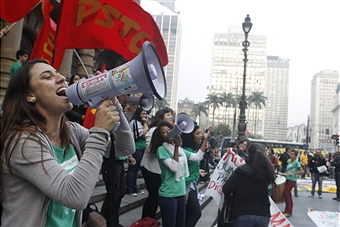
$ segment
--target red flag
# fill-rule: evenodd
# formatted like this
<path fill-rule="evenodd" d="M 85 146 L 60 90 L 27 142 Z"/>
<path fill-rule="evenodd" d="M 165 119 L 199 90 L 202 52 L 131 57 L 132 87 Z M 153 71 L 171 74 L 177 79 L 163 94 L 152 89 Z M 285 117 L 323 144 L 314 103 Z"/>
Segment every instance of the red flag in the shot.
<path fill-rule="evenodd" d="M 67 49 L 70 48 L 82 48 L 105 49 L 114 50 L 128 60 L 131 60 L 141 52 L 142 46 L 145 41 L 150 41 L 155 47 L 163 66 L 167 65 L 168 59 L 166 48 L 158 27 L 150 14 L 145 11 L 135 2 L 131 0 L 62 0 L 61 11 L 56 40 L 55 44 L 57 48 Z"/>
<path fill-rule="evenodd" d="M 28 14 L 40 1 L 41 0 L 0 0 L 1 9 L 1 13 L 0 18 L 4 20 L 8 23 L 12 23 L 17 21 L 19 20 Z"/>
<path fill-rule="evenodd" d="M 83 127 L 87 128 L 88 129 L 92 128 L 94 126 L 95 116 L 97 110 L 90 107 L 87 107 L 86 110 L 85 117 L 83 123 Z"/>
<path fill-rule="evenodd" d="M 53 9 L 54 6 L 50 3 L 50 0 L 43 0 L 42 7 L 43 17 L 44 15 L 44 20 L 43 25 L 35 42 L 33 49 L 30 56 L 30 59 L 43 59 L 47 61 L 48 61 L 51 65 L 53 61 L 53 66 L 57 69 L 58 69 L 63 59 L 64 51 L 63 49 L 61 52 L 62 53 L 58 55 L 58 58 L 53 59 L 54 55 L 55 39 L 57 25 L 56 24 L 50 17 L 50 13 Z"/>

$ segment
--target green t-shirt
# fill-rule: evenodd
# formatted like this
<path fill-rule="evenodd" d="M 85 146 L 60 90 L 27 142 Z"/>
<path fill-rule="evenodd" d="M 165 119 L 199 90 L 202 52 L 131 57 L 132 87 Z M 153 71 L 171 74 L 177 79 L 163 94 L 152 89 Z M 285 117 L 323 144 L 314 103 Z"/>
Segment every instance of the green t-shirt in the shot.
<path fill-rule="evenodd" d="M 142 139 L 141 140 L 140 138 L 136 140 L 135 143 L 135 148 L 139 150 L 145 150 L 146 146 L 146 140 Z"/>
<path fill-rule="evenodd" d="M 11 66 L 10 73 L 10 80 L 12 78 L 16 70 L 20 68 L 21 67 L 21 63 L 17 61 Z"/>
<path fill-rule="evenodd" d="M 288 162 L 286 172 L 287 174 L 294 173 L 298 172 L 301 167 L 301 164 L 299 163 L 297 158 L 292 162 Z M 297 181 L 298 176 L 299 175 L 295 174 L 291 176 L 287 175 L 285 176 L 287 180 L 293 181 Z"/>
<path fill-rule="evenodd" d="M 200 176 L 199 169 L 199 161 L 194 161 L 188 160 L 188 166 L 190 175 L 186 178 L 186 185 L 187 185 L 194 181 L 194 180 L 198 180 Z M 183 148 L 186 150 L 191 153 L 196 153 L 196 151 L 194 149 L 190 148 Z"/>
<path fill-rule="evenodd" d="M 173 155 L 163 146 L 160 146 L 157 150 L 157 156 L 161 170 L 161 177 L 162 183 L 160 187 L 158 192 L 160 196 L 167 197 L 173 197 L 184 196 L 186 193 L 186 188 L 184 172 L 182 175 L 179 179 L 179 181 L 176 181 L 176 173 L 172 171 L 166 166 L 164 164 L 162 160 L 169 159 L 167 158 L 173 159 Z M 188 160 L 189 158 L 191 153 L 183 149 L 184 152 L 187 158 Z M 182 162 L 184 157 L 181 155 L 179 156 L 180 162 Z M 182 171 L 184 171 L 186 167 L 183 167 Z"/>
<path fill-rule="evenodd" d="M 77 226 L 76 219 L 76 210 L 66 207 L 55 201 L 51 199 L 48 206 L 46 223 L 45 227 L 62 227 L 66 226 L 75 227 Z M 75 169 L 79 161 L 74 148 L 72 144 L 70 144 L 69 148 L 66 155 L 64 157 L 65 151 L 64 153 L 64 148 L 60 148 L 54 145 L 53 146 L 56 161 L 64 168 L 67 173 L 71 174 Z"/>

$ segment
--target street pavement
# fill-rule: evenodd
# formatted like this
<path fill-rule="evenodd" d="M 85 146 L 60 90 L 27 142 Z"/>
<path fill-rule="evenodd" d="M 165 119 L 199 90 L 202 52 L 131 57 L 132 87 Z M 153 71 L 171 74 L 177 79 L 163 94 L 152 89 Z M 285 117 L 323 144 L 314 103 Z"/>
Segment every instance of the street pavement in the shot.
<path fill-rule="evenodd" d="M 298 193 L 299 197 L 294 197 L 294 194 L 292 190 L 293 200 L 293 215 L 290 217 L 288 219 L 294 227 L 316 227 L 317 225 L 313 222 L 307 214 L 308 208 L 311 208 L 316 211 L 340 212 L 340 202 L 331 199 L 335 197 L 335 192 L 323 193 L 323 199 L 319 199 L 317 195 L 313 198 L 308 198 L 308 195 L 310 195 L 310 190 L 308 189 L 301 183 L 298 187 Z M 202 216 L 197 225 L 197 227 L 210 227 L 215 219 L 217 212 L 217 204 L 212 200 L 202 211 Z M 281 211 L 283 211 L 285 207 L 285 202 L 280 204 L 276 204 Z M 330 226 L 317 226 L 319 227 L 332 227 Z M 324 184 L 327 184 L 327 181 L 324 181 Z M 338 227 L 340 227 L 340 219 L 339 223 Z"/>
<path fill-rule="evenodd" d="M 308 198 L 308 195 L 310 195 L 310 188 L 308 184 L 310 185 L 310 180 L 299 180 L 298 189 L 299 197 L 294 197 L 294 194 L 292 190 L 293 200 L 293 215 L 290 217 L 288 219 L 294 227 L 315 227 L 317 226 L 308 215 L 307 212 L 309 208 L 313 209 L 315 211 L 319 211 L 340 212 L 340 202 L 331 199 L 335 197 L 335 188 L 326 185 L 334 185 L 334 181 L 324 180 L 324 185 L 327 192 L 323 192 L 323 199 L 319 199 L 317 195 L 313 198 Z M 218 208 L 216 203 L 212 200 L 202 209 L 202 216 L 198 223 L 197 223 L 196 227 L 211 227 L 216 217 Z M 141 206 L 121 215 L 120 219 L 122 226 L 130 226 L 132 223 L 140 218 L 142 210 Z M 127 195 L 123 198 L 127 203 L 131 203 L 131 201 L 136 198 L 132 198 Z M 283 211 L 285 207 L 285 202 L 280 204 L 276 204 L 279 209 Z M 327 226 L 318 226 L 319 227 L 340 227 L 340 219 L 339 221 L 339 225 Z M 145 190 L 145 195 L 142 196 L 144 197 L 147 195 L 147 191 Z M 157 220 L 161 223 L 161 219 Z"/>

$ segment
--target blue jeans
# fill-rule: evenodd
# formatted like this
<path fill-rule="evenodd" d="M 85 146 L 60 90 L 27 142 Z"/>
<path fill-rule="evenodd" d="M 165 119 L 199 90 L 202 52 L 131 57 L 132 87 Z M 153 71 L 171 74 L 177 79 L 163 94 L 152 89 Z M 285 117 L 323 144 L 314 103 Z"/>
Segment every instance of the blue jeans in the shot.
<path fill-rule="evenodd" d="M 322 187 L 323 179 L 323 175 L 321 175 L 318 173 L 313 173 L 311 174 L 312 182 L 312 189 L 311 194 L 314 195 L 315 193 L 315 187 L 317 181 L 318 183 L 318 195 L 322 195 Z"/>
<path fill-rule="evenodd" d="M 185 196 L 173 197 L 165 197 L 159 196 L 158 200 L 161 211 L 162 217 L 162 226 L 165 227 L 185 227 L 186 209 L 186 205 Z"/>
<path fill-rule="evenodd" d="M 136 149 L 135 153 L 133 154 L 132 155 L 136 161 L 136 164 L 134 165 L 129 165 L 128 169 L 126 173 L 126 193 L 128 194 L 137 193 L 137 182 L 138 172 L 140 168 L 141 159 L 142 159 L 144 152 L 144 150 L 142 150 Z"/>
<path fill-rule="evenodd" d="M 236 227 L 268 227 L 270 221 L 270 217 L 255 215 L 241 215 L 234 218 L 233 223 L 232 225 Z"/>

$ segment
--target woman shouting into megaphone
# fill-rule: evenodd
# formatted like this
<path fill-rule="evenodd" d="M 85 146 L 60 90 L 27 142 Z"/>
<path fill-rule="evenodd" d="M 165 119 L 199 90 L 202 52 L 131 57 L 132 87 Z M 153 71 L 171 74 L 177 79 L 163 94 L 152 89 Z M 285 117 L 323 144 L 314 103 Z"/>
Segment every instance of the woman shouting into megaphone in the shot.
<path fill-rule="evenodd" d="M 72 109 L 72 105 L 66 96 L 67 83 L 66 78 L 44 60 L 34 60 L 27 63 L 17 70 L 10 82 L 2 105 L 3 109 L 1 139 L 1 170 L 2 206 L 4 211 L 1 218 L 2 226 L 81 226 L 81 212 L 86 207 L 95 186 L 104 156 L 110 143 L 110 132 L 114 125 L 121 120 L 122 111 L 120 105 L 107 99 L 102 102 L 97 110 L 93 127 L 89 130 L 74 122 L 67 121 L 64 113 Z M 122 147 L 127 147 L 126 139 L 132 138 L 128 130 L 123 142 L 121 135 L 116 136 L 117 155 L 124 155 Z"/>

